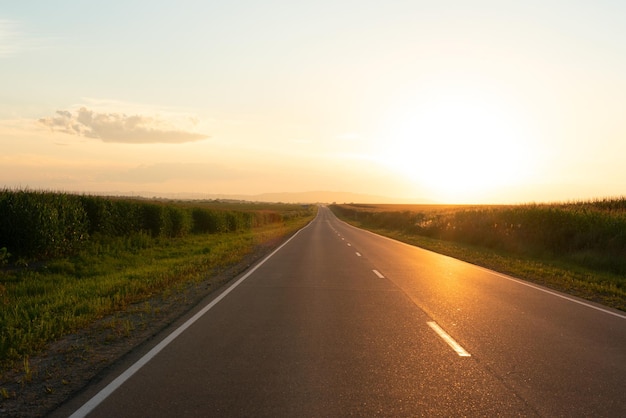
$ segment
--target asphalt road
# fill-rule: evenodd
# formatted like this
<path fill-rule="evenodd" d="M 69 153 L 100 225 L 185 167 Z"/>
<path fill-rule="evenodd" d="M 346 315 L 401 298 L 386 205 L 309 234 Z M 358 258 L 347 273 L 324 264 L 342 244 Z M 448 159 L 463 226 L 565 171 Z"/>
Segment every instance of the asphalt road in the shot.
<path fill-rule="evenodd" d="M 337 220 L 327 208 L 321 208 L 317 218 L 261 264 L 215 296 L 203 310 L 149 352 L 138 353 L 60 411 L 77 410 L 74 416 L 107 417 L 169 417 L 246 416 L 253 417 L 430 416 L 626 416 L 626 314 L 594 305 L 449 258 L 393 241 L 352 227 Z"/>

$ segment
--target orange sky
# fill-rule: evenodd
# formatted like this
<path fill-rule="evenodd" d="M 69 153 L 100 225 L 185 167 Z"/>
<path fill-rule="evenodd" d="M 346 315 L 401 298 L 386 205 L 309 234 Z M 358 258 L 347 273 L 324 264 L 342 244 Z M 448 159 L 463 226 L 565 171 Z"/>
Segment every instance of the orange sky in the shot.
<path fill-rule="evenodd" d="M 354 192 L 405 199 L 458 203 L 497 203 L 568 200 L 625 195 L 626 186 L 626 54 L 626 5 L 609 1 L 586 2 L 530 1 L 515 5 L 495 1 L 389 2 L 318 1 L 308 4 L 280 1 L 188 2 L 183 6 L 162 2 L 107 2 L 107 8 L 93 14 L 92 6 L 75 1 L 37 2 L 27 0 L 6 5 L 0 13 L 0 75 L 5 82 L 0 95 L 0 186 L 37 188 L 83 192 L 243 194 L 321 190 Z"/>

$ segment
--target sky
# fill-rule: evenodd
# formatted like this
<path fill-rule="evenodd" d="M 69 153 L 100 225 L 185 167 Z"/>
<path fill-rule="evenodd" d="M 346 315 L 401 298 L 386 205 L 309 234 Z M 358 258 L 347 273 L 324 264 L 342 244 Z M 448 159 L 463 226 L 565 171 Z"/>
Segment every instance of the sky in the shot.
<path fill-rule="evenodd" d="M 99 193 L 168 195 L 174 193 L 246 195 L 283 192 L 336 191 L 391 197 L 408 202 L 427 201 L 446 203 L 516 203 L 579 200 L 626 195 L 626 2 L 602 0 L 452 1 L 391 0 L 233 1 L 67 1 L 0 0 L 0 187 Z"/>

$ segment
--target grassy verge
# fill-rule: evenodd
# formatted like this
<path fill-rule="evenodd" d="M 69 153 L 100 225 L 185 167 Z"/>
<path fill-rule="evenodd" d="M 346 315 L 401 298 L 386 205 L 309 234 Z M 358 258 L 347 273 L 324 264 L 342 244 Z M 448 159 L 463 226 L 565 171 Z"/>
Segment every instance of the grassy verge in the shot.
<path fill-rule="evenodd" d="M 344 220 L 354 225 L 400 241 L 510 275 L 614 308 L 626 311 L 626 289 L 616 284 L 623 284 L 626 280 L 622 275 L 598 271 L 546 257 L 535 257 L 511 253 L 462 243 L 431 238 L 414 234 L 408 234 L 401 231 L 372 227 L 344 217 Z"/>
<path fill-rule="evenodd" d="M 221 284 L 210 281 L 216 272 L 238 263 L 261 245 L 281 240 L 306 224 L 314 215 L 312 210 L 308 216 L 296 217 L 280 222 L 263 225 L 249 230 L 211 234 L 192 234 L 176 238 L 154 237 L 142 232 L 127 236 L 92 239 L 76 254 L 68 257 L 55 259 L 31 268 L 19 267 L 0 271 L 0 366 L 5 370 L 28 364 L 28 358 L 59 338 L 86 327 L 93 322 L 159 296 L 166 297 L 192 284 L 202 282 L 215 288 Z M 123 329 L 125 324 L 118 324 Z"/>

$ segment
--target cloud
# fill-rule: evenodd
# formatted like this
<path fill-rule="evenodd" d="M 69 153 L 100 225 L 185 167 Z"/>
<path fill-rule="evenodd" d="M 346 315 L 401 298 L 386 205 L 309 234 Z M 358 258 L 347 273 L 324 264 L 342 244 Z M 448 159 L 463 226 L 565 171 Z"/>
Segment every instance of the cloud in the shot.
<path fill-rule="evenodd" d="M 8 20 L 0 19 L 0 57 L 5 57 L 13 54 L 19 50 L 21 41 L 21 35 L 18 30 L 18 26 L 17 23 Z"/>
<path fill-rule="evenodd" d="M 206 135 L 173 128 L 161 119 L 139 115 L 127 115 L 123 113 L 101 113 L 90 110 L 85 107 L 81 107 L 75 113 L 65 110 L 58 110 L 54 116 L 40 119 L 37 121 L 53 131 L 67 134 L 99 139 L 104 142 L 141 144 L 156 143 L 183 143 L 197 141 L 208 138 Z"/>
<path fill-rule="evenodd" d="M 22 52 L 27 51 L 37 50 L 50 47 L 51 43 L 55 38 L 48 35 L 44 37 L 35 35 L 32 31 L 28 31 L 22 22 L 14 20 L 4 19 L 0 18 L 0 59 L 7 58 Z"/>

